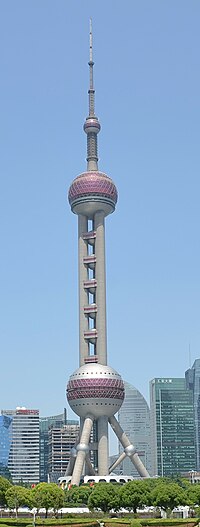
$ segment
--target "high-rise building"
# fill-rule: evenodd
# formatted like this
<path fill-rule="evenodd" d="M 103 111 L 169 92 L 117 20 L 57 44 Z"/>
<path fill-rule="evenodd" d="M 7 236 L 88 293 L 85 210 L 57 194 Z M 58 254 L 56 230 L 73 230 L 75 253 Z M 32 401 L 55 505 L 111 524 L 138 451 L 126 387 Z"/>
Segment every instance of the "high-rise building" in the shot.
<path fill-rule="evenodd" d="M 71 451 L 77 438 L 79 434 L 80 427 L 78 421 L 67 421 L 67 423 L 61 427 L 55 424 L 51 425 L 48 432 L 48 446 L 49 452 L 48 465 L 49 469 L 48 480 L 52 482 L 57 482 L 58 478 L 64 476 L 70 459 Z"/>
<path fill-rule="evenodd" d="M 191 391 L 187 389 L 184 378 L 155 378 L 150 383 L 150 407 L 151 429 L 152 472 L 152 475 L 167 476 L 189 472 L 195 468 L 195 452 L 194 429 L 193 404 L 193 399 Z"/>
<path fill-rule="evenodd" d="M 8 466 L 9 456 L 12 438 L 12 416 L 1 415 L 0 418 L 0 475 L 2 476 L 6 476 L 6 477 L 10 476 Z"/>
<path fill-rule="evenodd" d="M 16 410 L 2 410 L 1 413 L 3 417 L 7 417 L 12 420 L 11 429 L 11 441 L 7 441 L 7 448 L 10 442 L 10 447 L 8 459 L 8 468 L 10 471 L 12 478 L 14 484 L 18 483 L 22 480 L 24 483 L 37 484 L 39 481 L 39 410 L 36 410 L 17 407 Z"/>
<path fill-rule="evenodd" d="M 193 364 L 192 368 L 188 369 L 185 374 L 186 384 L 187 388 L 190 389 L 193 395 L 194 415 L 195 436 L 196 458 L 196 465 L 195 470 L 200 471 L 200 359 L 196 359 Z"/>
<path fill-rule="evenodd" d="M 106 298 L 105 263 L 105 217 L 114 212 L 117 201 L 117 189 L 112 179 L 98 169 L 98 159 L 97 136 L 100 131 L 100 123 L 95 114 L 93 72 L 92 30 L 90 25 L 90 46 L 89 69 L 90 77 L 89 92 L 89 114 L 84 124 L 84 130 L 87 136 L 87 170 L 79 175 L 71 184 L 68 196 L 72 212 L 78 215 L 79 273 L 79 367 L 70 377 L 67 387 L 67 398 L 71 408 L 81 419 L 81 434 L 76 449 L 76 457 L 71 456 L 67 471 L 67 475 L 71 476 L 71 483 L 78 485 L 85 466 L 88 475 L 109 475 L 108 458 L 108 423 L 110 424 L 122 445 L 123 453 L 116 462 L 116 467 L 127 454 L 141 476 L 148 477 L 148 473 L 140 459 L 136 451 L 115 417 L 121 406 L 124 398 L 124 386 L 121 376 L 107 364 Z M 91 462 L 90 451 L 92 450 L 95 461 L 95 468 Z M 92 429 L 94 441 L 91 445 L 90 441 Z"/>
<path fill-rule="evenodd" d="M 119 423 L 135 446 L 140 457 L 140 458 L 150 474 L 151 474 L 151 450 L 150 439 L 151 441 L 150 432 L 150 409 L 143 395 L 133 386 L 126 382 L 124 383 L 125 389 L 125 398 L 122 406 L 119 411 L 118 415 Z M 137 479 L 138 473 L 134 466 L 130 461 L 128 457 L 126 457 L 120 466 L 121 473 L 132 476 Z M 123 451 L 120 442 L 119 445 L 119 449 L 120 455 Z"/>
<path fill-rule="evenodd" d="M 58 415 L 45 417 L 40 417 L 40 482 L 48 482 L 49 466 L 49 427 L 53 426 L 62 428 L 66 422 L 66 408 L 63 413 Z"/>

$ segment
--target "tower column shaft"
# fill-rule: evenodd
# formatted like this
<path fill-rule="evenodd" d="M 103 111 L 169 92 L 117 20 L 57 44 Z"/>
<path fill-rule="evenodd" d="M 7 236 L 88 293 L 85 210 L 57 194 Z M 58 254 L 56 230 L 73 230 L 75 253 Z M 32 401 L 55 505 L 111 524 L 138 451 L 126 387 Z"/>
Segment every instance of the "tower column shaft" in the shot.
<path fill-rule="evenodd" d="M 97 281 L 96 302 L 97 306 L 96 327 L 98 333 L 97 344 L 97 354 L 99 363 L 105 365 L 107 364 L 107 347 L 106 324 L 106 283 L 105 260 L 105 237 L 104 216 L 104 212 L 100 211 L 95 214 L 94 221 L 94 226 L 96 233 L 95 251 L 96 259 L 95 276 Z"/>
<path fill-rule="evenodd" d="M 108 474 L 108 418 L 105 416 L 103 416 L 98 419 L 98 475 L 102 476 Z"/>
<path fill-rule="evenodd" d="M 93 423 L 93 419 L 89 416 L 85 418 L 80 441 L 79 445 L 77 447 L 78 452 L 77 455 L 76 459 L 72 476 L 71 484 L 74 485 L 79 485 L 81 476 L 83 472 L 83 468 L 87 452 L 87 448 L 89 444 L 90 435 L 92 428 Z"/>
<path fill-rule="evenodd" d="M 90 459 L 89 454 L 87 454 L 86 453 L 85 462 L 87 466 L 88 471 L 88 475 L 94 475 L 96 474 L 93 466 Z"/>
<path fill-rule="evenodd" d="M 84 314 L 84 307 L 88 302 L 88 297 L 87 293 L 84 288 L 84 281 L 86 281 L 88 277 L 87 274 L 87 270 L 82 259 L 87 256 L 87 245 L 83 238 L 83 234 L 87 232 L 87 217 L 83 215 L 78 215 L 78 242 L 79 264 L 79 364 L 80 366 L 84 365 L 84 360 L 88 355 L 88 344 L 84 338 L 84 331 L 87 331 L 88 327 L 88 323 L 87 319 Z"/>
<path fill-rule="evenodd" d="M 97 134 L 93 132 L 91 132 L 87 134 L 87 159 L 88 163 L 87 168 L 89 170 L 98 170 L 97 166 L 98 158 L 97 139 Z"/>

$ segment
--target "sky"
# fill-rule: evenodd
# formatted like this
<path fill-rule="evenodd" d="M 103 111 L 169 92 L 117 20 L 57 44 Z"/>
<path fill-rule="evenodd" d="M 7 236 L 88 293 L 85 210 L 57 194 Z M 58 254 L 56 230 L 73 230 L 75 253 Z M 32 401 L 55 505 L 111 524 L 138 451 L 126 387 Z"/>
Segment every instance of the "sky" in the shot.
<path fill-rule="evenodd" d="M 68 189 L 73 179 L 86 168 L 86 141 L 83 125 L 88 109 L 89 17 L 93 19 L 94 73 L 96 96 L 96 112 L 102 127 L 99 137 L 99 168 L 113 178 L 118 189 L 119 198 L 115 213 L 106 219 L 107 310 L 109 364 L 149 400 L 149 380 L 155 377 L 183 377 L 186 370 L 200 354 L 200 258 L 199 235 L 200 213 L 200 157 L 199 150 L 200 128 L 200 35 L 199 28 L 200 0 L 123 0 L 92 0 L 0 0 L 0 212 L 0 335 L 1 371 L 0 408 L 6 409 L 21 406 L 40 409 L 41 416 L 60 413 L 66 404 L 65 387 L 70 375 L 78 366 L 77 217 L 71 213 L 67 197 Z"/>

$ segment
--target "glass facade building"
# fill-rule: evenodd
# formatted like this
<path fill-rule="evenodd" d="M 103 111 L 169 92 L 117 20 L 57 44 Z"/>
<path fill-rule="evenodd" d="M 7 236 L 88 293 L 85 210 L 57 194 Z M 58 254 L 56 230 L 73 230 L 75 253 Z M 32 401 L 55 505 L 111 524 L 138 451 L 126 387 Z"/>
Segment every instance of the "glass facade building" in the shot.
<path fill-rule="evenodd" d="M 8 469 L 8 464 L 11 445 L 12 437 L 12 416 L 1 415 L 0 418 L 0 475 L 5 475 Z"/>
<path fill-rule="evenodd" d="M 151 425 L 151 439 L 152 461 L 152 475 L 165 476 L 169 476 L 188 472 L 194 469 L 195 465 L 195 441 L 194 430 L 193 399 L 192 392 L 186 388 L 185 378 L 155 378 L 150 383 L 150 403 Z"/>
<path fill-rule="evenodd" d="M 186 384 L 187 388 L 191 390 L 193 396 L 194 416 L 195 436 L 196 458 L 196 464 L 194 470 L 200 471 L 200 359 L 196 359 L 193 364 L 192 368 L 188 369 L 185 373 Z"/>
<path fill-rule="evenodd" d="M 17 407 L 16 410 L 1 410 L 2 417 L 5 418 L 6 423 L 8 418 L 12 421 L 12 425 L 10 429 L 11 433 L 11 437 L 8 461 L 8 468 L 11 474 L 13 483 L 17 484 L 21 481 L 30 484 L 37 484 L 39 481 L 39 410 L 35 410 Z"/>
<path fill-rule="evenodd" d="M 133 386 L 125 381 L 125 398 L 122 406 L 118 414 L 119 423 L 134 445 L 144 465 L 149 473 L 151 474 L 151 462 L 150 439 L 150 412 L 148 404 L 142 394 Z M 140 476 L 128 457 L 126 457 L 121 465 L 115 469 L 116 474 L 118 469 L 121 474 L 130 475 L 136 478 Z M 119 443 L 119 453 L 123 453 L 123 449 Z"/>

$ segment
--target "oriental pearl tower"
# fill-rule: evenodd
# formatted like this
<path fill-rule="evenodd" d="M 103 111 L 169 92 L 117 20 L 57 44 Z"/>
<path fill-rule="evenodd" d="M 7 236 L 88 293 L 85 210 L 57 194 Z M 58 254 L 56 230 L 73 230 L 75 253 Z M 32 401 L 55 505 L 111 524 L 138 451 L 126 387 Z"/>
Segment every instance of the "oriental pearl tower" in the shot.
<path fill-rule="evenodd" d="M 78 485 L 83 474 L 103 476 L 109 475 L 125 457 L 129 456 L 141 477 L 150 477 L 135 449 L 122 429 L 115 417 L 123 402 L 124 396 L 124 384 L 122 378 L 114 369 L 107 365 L 106 297 L 105 256 L 105 217 L 114 212 L 118 197 L 116 187 L 112 179 L 98 169 L 98 159 L 97 136 L 100 131 L 100 124 L 95 112 L 95 94 L 93 78 L 93 71 L 92 26 L 90 21 L 89 89 L 89 114 L 84 123 L 84 131 L 87 136 L 87 170 L 76 177 L 73 181 L 69 189 L 68 197 L 72 212 L 78 216 L 78 252 L 79 274 L 79 368 L 70 376 L 67 386 L 67 399 L 71 408 L 80 418 L 80 434 L 72 451 L 65 476 L 71 476 L 71 485 Z M 124 450 L 115 463 L 109 468 L 108 435 L 108 423 L 112 427 Z"/>

